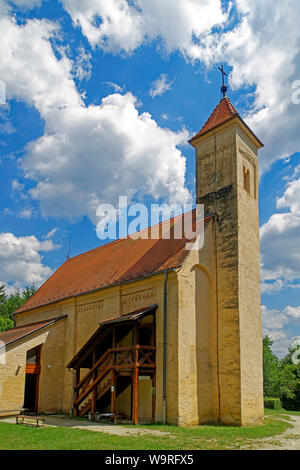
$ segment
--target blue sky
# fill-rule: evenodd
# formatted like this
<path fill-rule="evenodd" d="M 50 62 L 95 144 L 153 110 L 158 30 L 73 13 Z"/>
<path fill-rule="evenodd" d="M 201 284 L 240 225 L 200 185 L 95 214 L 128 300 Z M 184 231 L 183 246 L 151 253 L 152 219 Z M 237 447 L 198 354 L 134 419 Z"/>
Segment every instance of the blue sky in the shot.
<path fill-rule="evenodd" d="M 266 146 L 260 153 L 260 211 L 262 259 L 262 296 L 264 329 L 273 337 L 275 350 L 282 355 L 292 340 L 300 335 L 300 135 L 299 130 L 300 102 L 300 53 L 299 10 L 297 0 L 235 0 L 231 2 L 218 0 L 134 0 L 130 2 L 126 0 L 0 0 L 0 79 L 5 88 L 6 100 L 0 107 L 0 281 L 10 290 L 32 283 L 40 284 L 65 260 L 71 235 L 72 239 L 72 256 L 95 247 L 101 243 L 96 235 L 96 207 L 102 202 L 116 204 L 119 194 L 128 194 L 132 201 L 186 202 L 194 199 L 194 149 L 187 144 L 187 139 L 201 128 L 220 98 L 220 74 L 216 67 L 223 62 L 229 74 L 230 99 Z"/>

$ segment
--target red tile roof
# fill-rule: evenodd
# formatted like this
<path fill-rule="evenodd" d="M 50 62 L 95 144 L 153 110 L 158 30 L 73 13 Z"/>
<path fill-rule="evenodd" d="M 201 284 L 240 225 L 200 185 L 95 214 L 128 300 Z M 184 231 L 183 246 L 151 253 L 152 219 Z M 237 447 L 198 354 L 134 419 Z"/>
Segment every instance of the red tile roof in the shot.
<path fill-rule="evenodd" d="M 67 316 L 63 316 L 43 321 L 13 328 L 7 331 L 0 333 L 0 342 L 5 343 L 1 345 L 0 348 L 6 346 L 19 340 L 37 331 L 50 325 L 66 317 Z"/>
<path fill-rule="evenodd" d="M 138 279 L 167 270 L 180 267 L 183 263 L 188 253 L 185 248 L 187 240 L 184 236 L 179 240 L 174 238 L 174 226 L 182 222 L 183 215 L 170 220 L 171 230 L 171 239 L 162 239 L 162 230 L 167 227 L 167 221 L 159 225 L 160 239 L 150 239 L 150 227 L 142 232 L 149 235 L 149 239 L 133 239 L 129 237 L 107 244 L 68 260 L 59 268 L 23 306 L 14 313 L 19 313 L 75 296 L 90 292 L 127 281 Z M 195 210 L 192 215 L 195 219 Z M 207 224 L 209 218 L 204 220 Z"/>
<path fill-rule="evenodd" d="M 233 105 L 228 97 L 224 97 L 219 103 L 216 107 L 211 115 L 202 128 L 195 136 L 190 139 L 189 143 L 191 144 L 195 141 L 201 136 L 205 135 L 208 132 L 226 122 L 233 118 L 238 117 L 238 118 L 255 138 L 258 142 L 261 147 L 263 147 L 263 145 L 259 139 L 255 135 L 249 127 L 241 117 Z"/>
<path fill-rule="evenodd" d="M 224 97 L 216 107 L 211 115 L 202 128 L 190 141 L 191 142 L 200 136 L 213 129 L 219 125 L 234 117 L 238 115 L 238 113 L 232 104 L 228 97 Z"/>

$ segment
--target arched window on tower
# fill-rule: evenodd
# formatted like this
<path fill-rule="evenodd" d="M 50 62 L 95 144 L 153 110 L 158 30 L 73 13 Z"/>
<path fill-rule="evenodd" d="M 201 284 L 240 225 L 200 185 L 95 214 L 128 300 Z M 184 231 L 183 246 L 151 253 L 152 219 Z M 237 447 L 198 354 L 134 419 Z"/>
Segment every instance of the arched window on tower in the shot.
<path fill-rule="evenodd" d="M 250 170 L 245 167 L 245 165 L 243 165 L 243 174 L 244 184 L 244 188 L 250 195 Z"/>

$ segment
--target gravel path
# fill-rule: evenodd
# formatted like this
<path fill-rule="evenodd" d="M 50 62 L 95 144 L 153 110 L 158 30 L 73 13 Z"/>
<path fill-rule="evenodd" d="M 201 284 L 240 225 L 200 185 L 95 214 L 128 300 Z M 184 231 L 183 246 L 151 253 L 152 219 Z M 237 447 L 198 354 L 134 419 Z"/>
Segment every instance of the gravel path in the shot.
<path fill-rule="evenodd" d="M 105 424 L 106 423 L 92 423 L 88 421 L 74 420 L 69 419 L 59 416 L 46 416 L 46 427 L 60 427 L 58 426 L 69 427 L 75 429 L 81 429 L 96 432 L 100 432 L 113 435 L 124 436 L 135 436 L 146 435 L 165 436 L 170 434 L 162 431 L 146 429 L 138 428 L 132 428 L 125 426 Z M 11 423 L 15 423 L 15 418 L 8 418 L 1 421 Z"/>
<path fill-rule="evenodd" d="M 286 430 L 283 434 L 261 440 L 259 443 L 255 440 L 251 441 L 245 448 L 246 449 L 267 450 L 300 450 L 300 416 L 292 415 L 286 415 L 288 419 L 286 419 L 293 427 Z M 285 420 L 285 415 L 281 415 L 280 419 Z M 273 414 L 271 417 L 274 418 Z"/>

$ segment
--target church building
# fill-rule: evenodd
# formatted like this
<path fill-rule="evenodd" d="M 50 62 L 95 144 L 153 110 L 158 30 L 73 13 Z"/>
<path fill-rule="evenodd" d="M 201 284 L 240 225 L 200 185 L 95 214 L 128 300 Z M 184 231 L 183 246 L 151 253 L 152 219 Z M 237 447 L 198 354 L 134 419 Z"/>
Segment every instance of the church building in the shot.
<path fill-rule="evenodd" d="M 135 423 L 163 422 L 185 426 L 213 423 L 241 426 L 263 422 L 264 412 L 263 400 L 262 335 L 260 292 L 260 267 L 258 183 L 258 151 L 263 145 L 240 116 L 225 94 L 199 133 L 190 140 L 196 155 L 196 202 L 205 206 L 204 247 L 198 250 L 186 250 L 186 239 L 163 239 L 164 223 L 160 224 L 159 239 L 123 238 L 67 260 L 14 315 L 15 328 L 0 334 L 0 415 L 17 413 L 22 409 L 37 413 L 64 413 L 95 418 L 96 413 L 118 415 Z M 181 221 L 181 216 L 171 220 L 172 234 Z"/>

